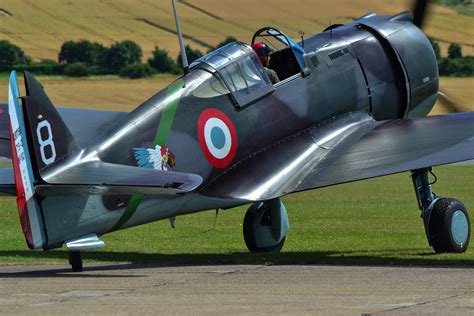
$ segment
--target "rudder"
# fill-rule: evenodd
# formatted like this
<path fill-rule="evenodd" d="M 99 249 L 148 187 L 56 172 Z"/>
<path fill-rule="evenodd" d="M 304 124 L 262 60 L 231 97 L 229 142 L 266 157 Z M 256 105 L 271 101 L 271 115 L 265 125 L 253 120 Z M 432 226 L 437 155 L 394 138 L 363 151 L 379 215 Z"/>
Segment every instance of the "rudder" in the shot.
<path fill-rule="evenodd" d="M 47 240 L 41 208 L 37 199 L 34 187 L 35 178 L 31 161 L 24 118 L 22 109 L 19 103 L 19 90 L 17 84 L 16 75 L 13 71 L 10 76 L 9 87 L 8 107 L 10 120 L 10 141 L 12 149 L 12 158 L 17 197 L 18 210 L 21 224 L 24 235 L 29 248 L 34 249 L 38 249 L 42 248 L 47 244 Z"/>

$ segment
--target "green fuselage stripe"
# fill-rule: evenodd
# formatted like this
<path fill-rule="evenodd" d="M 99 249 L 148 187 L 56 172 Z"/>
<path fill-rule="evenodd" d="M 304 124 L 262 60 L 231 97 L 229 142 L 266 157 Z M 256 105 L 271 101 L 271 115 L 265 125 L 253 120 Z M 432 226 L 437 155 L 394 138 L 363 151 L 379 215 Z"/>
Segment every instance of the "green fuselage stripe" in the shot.
<path fill-rule="evenodd" d="M 162 113 L 154 141 L 154 145 L 165 146 L 169 135 L 176 112 L 179 104 L 180 98 L 179 90 L 184 86 L 182 80 L 178 80 L 178 81 L 172 84 L 168 88 L 167 93 L 166 106 Z"/>
<path fill-rule="evenodd" d="M 165 146 L 171 129 L 172 125 L 180 100 L 180 94 L 178 93 L 183 86 L 184 82 L 180 79 L 170 85 L 167 90 L 165 103 L 165 107 L 162 112 L 154 142 L 154 146 L 158 145 Z M 132 217 L 144 197 L 142 194 L 134 194 L 132 198 L 121 217 L 112 230 L 118 230 Z"/>

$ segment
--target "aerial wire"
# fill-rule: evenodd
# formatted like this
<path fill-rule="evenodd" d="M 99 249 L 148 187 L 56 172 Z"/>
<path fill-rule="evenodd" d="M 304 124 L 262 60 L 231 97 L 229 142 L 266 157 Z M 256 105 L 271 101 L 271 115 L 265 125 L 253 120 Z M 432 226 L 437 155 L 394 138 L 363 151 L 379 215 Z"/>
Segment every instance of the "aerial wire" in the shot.
<path fill-rule="evenodd" d="M 189 73 L 189 66 L 187 58 L 185 49 L 184 44 L 181 28 L 178 15 L 177 12 L 175 0 L 172 0 L 172 3 L 175 20 L 178 36 L 181 53 L 181 56 L 183 68 L 184 73 L 187 74 Z"/>

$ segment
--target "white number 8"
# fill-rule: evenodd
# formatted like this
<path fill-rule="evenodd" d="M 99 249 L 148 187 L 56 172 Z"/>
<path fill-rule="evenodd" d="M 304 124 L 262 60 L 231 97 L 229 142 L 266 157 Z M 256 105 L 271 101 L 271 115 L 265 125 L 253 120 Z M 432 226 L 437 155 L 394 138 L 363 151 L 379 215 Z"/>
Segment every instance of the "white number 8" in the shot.
<path fill-rule="evenodd" d="M 42 160 L 45 165 L 48 165 L 54 162 L 56 157 L 56 153 L 52 135 L 52 131 L 50 123 L 46 120 L 44 120 L 39 123 L 36 130 L 39 146 L 40 144 L 40 152 Z M 42 138 L 41 131 L 42 128 L 46 128 L 48 137 L 45 139 Z M 51 156 L 47 158 L 45 152 L 45 148 L 49 146 L 51 149 Z"/>

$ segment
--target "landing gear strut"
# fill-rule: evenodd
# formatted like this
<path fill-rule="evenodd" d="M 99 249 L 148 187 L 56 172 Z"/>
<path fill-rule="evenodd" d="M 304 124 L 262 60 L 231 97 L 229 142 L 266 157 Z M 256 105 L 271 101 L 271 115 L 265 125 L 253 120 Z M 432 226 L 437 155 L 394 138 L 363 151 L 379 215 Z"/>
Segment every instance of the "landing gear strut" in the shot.
<path fill-rule="evenodd" d="M 440 197 L 433 193 L 431 189 L 432 183 L 429 182 L 429 173 L 433 174 L 431 168 L 412 170 L 412 178 L 420 210 L 429 244 L 432 246 L 436 253 L 449 252 L 465 252 L 468 248 L 470 237 L 470 224 L 468 211 L 462 203 L 455 199 Z"/>
<path fill-rule="evenodd" d="M 72 271 L 75 272 L 82 272 L 83 270 L 83 263 L 80 251 L 69 251 L 68 254 L 69 258 L 69 262 L 72 268 Z"/>
<path fill-rule="evenodd" d="M 243 234 L 246 245 L 250 252 L 279 252 L 282 248 L 284 244 L 286 235 L 289 228 L 287 212 L 283 204 L 279 198 L 256 203 L 249 208 L 245 216 L 243 226 Z"/>
<path fill-rule="evenodd" d="M 69 262 L 71 265 L 73 272 L 83 272 L 83 264 L 80 251 L 84 251 L 103 248 L 105 245 L 103 241 L 99 239 L 99 237 L 95 234 L 87 235 L 64 241 L 69 251 L 68 253 L 69 255 Z"/>

